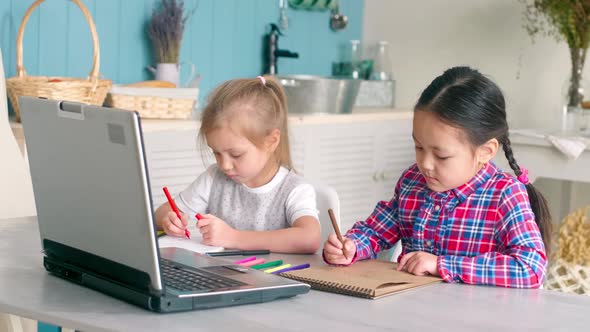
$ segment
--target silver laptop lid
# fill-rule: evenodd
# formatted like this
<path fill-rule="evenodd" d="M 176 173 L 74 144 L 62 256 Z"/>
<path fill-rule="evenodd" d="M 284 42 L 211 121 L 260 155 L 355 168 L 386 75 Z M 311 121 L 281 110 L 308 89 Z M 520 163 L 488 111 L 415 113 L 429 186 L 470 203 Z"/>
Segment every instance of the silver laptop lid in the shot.
<path fill-rule="evenodd" d="M 41 240 L 51 240 L 142 271 L 149 275 L 151 289 L 158 291 L 162 290 L 159 269 L 152 205 L 138 113 L 128 111 L 87 105 L 26 97 L 21 97 L 19 101 L 38 215 Z"/>

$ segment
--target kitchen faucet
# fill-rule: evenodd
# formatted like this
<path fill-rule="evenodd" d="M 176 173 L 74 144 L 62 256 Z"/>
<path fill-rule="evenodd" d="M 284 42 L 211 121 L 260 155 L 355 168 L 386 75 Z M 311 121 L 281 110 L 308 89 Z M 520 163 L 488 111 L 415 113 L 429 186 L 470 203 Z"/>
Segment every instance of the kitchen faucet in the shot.
<path fill-rule="evenodd" d="M 286 50 L 282 50 L 278 48 L 278 39 L 282 34 L 280 30 L 276 24 L 272 23 L 270 25 L 271 31 L 265 36 L 264 43 L 264 69 L 263 74 L 275 75 L 278 73 L 277 62 L 279 57 L 295 58 L 299 57 L 298 53 Z"/>

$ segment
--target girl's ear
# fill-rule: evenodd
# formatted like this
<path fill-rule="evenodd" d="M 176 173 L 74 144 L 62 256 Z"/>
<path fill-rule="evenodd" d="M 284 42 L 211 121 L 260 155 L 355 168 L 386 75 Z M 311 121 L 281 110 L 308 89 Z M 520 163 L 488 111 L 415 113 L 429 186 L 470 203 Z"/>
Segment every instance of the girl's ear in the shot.
<path fill-rule="evenodd" d="M 274 128 L 265 138 L 265 145 L 268 150 L 268 151 L 273 152 L 276 150 L 280 142 L 280 138 L 281 134 L 280 130 L 278 128 Z"/>
<path fill-rule="evenodd" d="M 484 164 L 490 161 L 495 156 L 497 152 L 499 147 L 499 143 L 497 139 L 496 138 L 492 138 L 478 147 L 477 152 L 477 161 L 482 164 Z"/>

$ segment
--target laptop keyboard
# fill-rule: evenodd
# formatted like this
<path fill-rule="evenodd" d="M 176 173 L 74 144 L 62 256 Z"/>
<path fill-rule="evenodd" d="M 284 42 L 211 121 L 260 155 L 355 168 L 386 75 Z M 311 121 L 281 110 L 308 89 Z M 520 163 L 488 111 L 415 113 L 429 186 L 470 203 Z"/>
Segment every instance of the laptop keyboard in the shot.
<path fill-rule="evenodd" d="M 202 271 L 182 266 L 166 259 L 160 259 L 160 266 L 164 279 L 165 285 L 183 291 L 191 291 L 212 290 L 240 286 L 246 284 L 241 282 Z"/>

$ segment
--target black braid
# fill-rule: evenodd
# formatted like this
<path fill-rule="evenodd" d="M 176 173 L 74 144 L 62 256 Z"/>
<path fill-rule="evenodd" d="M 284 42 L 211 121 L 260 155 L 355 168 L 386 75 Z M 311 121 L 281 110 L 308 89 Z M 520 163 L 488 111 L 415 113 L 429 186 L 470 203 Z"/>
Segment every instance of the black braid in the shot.
<path fill-rule="evenodd" d="M 504 152 L 509 164 L 511 168 L 514 172 L 516 176 L 520 176 L 522 172 L 521 173 L 520 167 L 517 163 L 513 155 L 513 153 L 510 140 L 507 134 L 506 134 L 504 138 L 501 141 Z"/>

